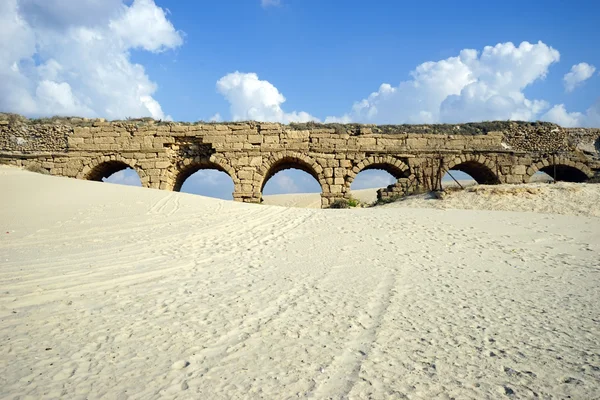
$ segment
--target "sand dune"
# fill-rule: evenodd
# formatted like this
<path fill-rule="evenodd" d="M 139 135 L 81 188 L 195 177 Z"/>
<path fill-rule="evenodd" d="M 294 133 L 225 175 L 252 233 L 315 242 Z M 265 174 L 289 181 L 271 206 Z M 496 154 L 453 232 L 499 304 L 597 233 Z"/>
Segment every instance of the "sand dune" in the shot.
<path fill-rule="evenodd" d="M 600 388 L 600 341 L 598 288 L 600 284 L 600 217 L 547 214 L 409 208 L 405 205 L 353 210 L 320 210 L 240 204 L 176 193 L 38 175 L 10 168 L 0 168 L 2 239 L 0 243 L 0 398 L 138 399 L 325 398 L 377 399 L 486 398 L 597 398 Z"/>
<path fill-rule="evenodd" d="M 449 191 L 442 201 L 429 194 L 408 197 L 395 203 L 389 204 L 383 207 L 394 207 L 452 209 L 495 210 L 530 212 L 569 215 L 600 217 L 600 184 L 579 184 L 563 182 L 553 184 L 541 183 L 535 183 L 523 185 L 479 185 L 470 187 L 463 191 Z"/>
<path fill-rule="evenodd" d="M 600 184 L 580 184 L 560 182 L 554 184 L 542 183 L 535 183 L 520 185 L 476 185 L 470 182 L 461 181 L 465 190 L 447 190 L 442 200 L 438 197 L 428 194 L 408 196 L 393 203 L 380 206 L 394 208 L 406 207 L 413 208 L 459 209 L 530 212 L 600 217 Z M 312 208 L 320 208 L 320 194 L 316 193 L 306 194 L 288 194 L 264 196 L 264 204 L 289 207 Z M 352 197 L 362 202 L 364 206 L 372 205 L 377 199 L 377 188 L 352 191 Z M 451 189 L 458 189 L 458 185 L 449 182 L 445 187 Z"/>

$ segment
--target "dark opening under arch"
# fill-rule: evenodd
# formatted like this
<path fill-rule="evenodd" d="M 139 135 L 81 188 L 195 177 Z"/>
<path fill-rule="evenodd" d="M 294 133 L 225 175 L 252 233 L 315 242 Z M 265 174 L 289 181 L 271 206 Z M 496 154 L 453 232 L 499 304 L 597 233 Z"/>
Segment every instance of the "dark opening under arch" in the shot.
<path fill-rule="evenodd" d="M 487 166 L 483 164 L 476 161 L 467 161 L 462 163 L 455 165 L 447 172 L 459 171 L 464 173 L 470 176 L 473 180 L 479 184 L 488 184 L 486 185 L 498 184 L 500 183 L 499 179 L 493 171 Z M 443 182 L 446 179 L 442 178 Z M 458 180 L 456 176 L 454 177 Z"/>
<path fill-rule="evenodd" d="M 556 181 L 574 182 L 577 183 L 586 182 L 589 178 L 585 173 L 577 168 L 570 166 L 562 164 L 549 165 L 551 166 L 544 167 L 538 170 L 545 173 Z"/>

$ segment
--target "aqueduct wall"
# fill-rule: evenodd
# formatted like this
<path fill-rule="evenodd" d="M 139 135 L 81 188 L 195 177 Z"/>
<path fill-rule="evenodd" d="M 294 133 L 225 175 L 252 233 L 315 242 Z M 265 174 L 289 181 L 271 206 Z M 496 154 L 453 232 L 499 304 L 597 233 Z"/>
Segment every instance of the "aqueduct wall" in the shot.
<path fill-rule="evenodd" d="M 600 179 L 600 129 L 566 129 L 549 123 L 493 122 L 453 125 L 400 125 L 392 126 L 320 124 L 283 124 L 252 122 L 187 124 L 155 121 L 148 119 L 106 122 L 100 119 L 60 118 L 33 120 L 10 114 L 0 114 L 0 162 L 25 167 L 45 170 L 53 175 L 92 180 L 99 180 L 127 167 L 136 170 L 144 187 L 178 191 L 185 179 L 200 169 L 211 168 L 226 172 L 234 182 L 234 200 L 248 202 L 260 202 L 264 185 L 275 173 L 288 168 L 305 170 L 318 181 L 322 189 L 322 206 L 327 207 L 336 199 L 350 197 L 350 185 L 359 172 L 369 169 L 383 169 L 392 174 L 398 182 L 379 192 L 379 196 L 385 197 L 441 188 L 441 178 L 447 170 L 456 169 L 467 173 L 480 183 L 525 183 L 538 171 L 542 170 L 559 180 L 581 182 Z"/>

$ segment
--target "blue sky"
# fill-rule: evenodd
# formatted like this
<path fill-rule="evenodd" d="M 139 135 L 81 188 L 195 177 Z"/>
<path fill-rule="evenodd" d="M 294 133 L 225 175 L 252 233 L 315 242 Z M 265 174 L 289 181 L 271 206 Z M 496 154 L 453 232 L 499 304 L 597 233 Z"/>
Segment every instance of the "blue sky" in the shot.
<path fill-rule="evenodd" d="M 527 96 L 544 99 L 553 104 L 564 104 L 568 110 L 583 111 L 595 102 L 600 92 L 600 80 L 597 75 L 573 92 L 565 94 L 563 78 L 573 65 L 583 62 L 596 66 L 600 64 L 598 16 L 600 12 L 600 2 L 592 1 L 575 2 L 555 1 L 536 2 L 518 1 L 489 2 L 475 1 L 450 2 L 446 1 L 431 2 L 282 0 L 281 5 L 263 8 L 258 1 L 222 1 L 207 7 L 203 2 L 177 1 L 159 1 L 159 5 L 172 11 L 169 17 L 176 28 L 185 32 L 184 45 L 174 51 L 159 55 L 134 53 L 133 59 L 144 64 L 150 76 L 160 84 L 156 97 L 167 113 L 177 120 L 208 119 L 217 112 L 227 117 L 228 104 L 215 89 L 215 82 L 226 74 L 236 71 L 257 73 L 259 77 L 272 83 L 287 98 L 283 108 L 290 110 L 304 110 L 321 119 L 331 115 L 341 115 L 348 111 L 354 102 L 366 97 L 384 82 L 394 85 L 409 78 L 409 73 L 419 64 L 455 56 L 463 49 L 470 48 L 478 50 L 501 43 L 542 42 L 560 51 L 560 61 L 551 66 L 548 75 L 525 89 Z"/>
<path fill-rule="evenodd" d="M 223 0 L 218 2 L 157 0 L 4 0 L 0 7 L 0 111 L 16 112 L 27 116 L 74 115 L 112 119 L 147 116 L 185 121 L 250 119 L 285 122 L 305 120 L 378 123 L 417 123 L 462 122 L 496 119 L 548 120 L 566 126 L 600 126 L 600 61 L 598 20 L 600 1 L 457 1 L 404 2 L 396 1 L 250 0 Z M 285 172 L 273 191 L 308 190 L 302 176 Z M 368 178 L 381 183 L 382 175 Z"/>

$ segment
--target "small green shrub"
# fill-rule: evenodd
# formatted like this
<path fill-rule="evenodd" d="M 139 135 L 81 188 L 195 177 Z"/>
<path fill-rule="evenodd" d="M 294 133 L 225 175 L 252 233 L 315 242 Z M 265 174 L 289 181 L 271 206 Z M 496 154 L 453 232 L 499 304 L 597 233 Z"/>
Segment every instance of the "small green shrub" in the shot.
<path fill-rule="evenodd" d="M 336 199 L 330 206 L 330 208 L 335 209 L 345 209 L 350 207 L 347 199 Z"/>
<path fill-rule="evenodd" d="M 349 207 L 358 207 L 360 205 L 360 201 L 356 199 L 352 198 L 349 198 L 347 202 Z"/>

